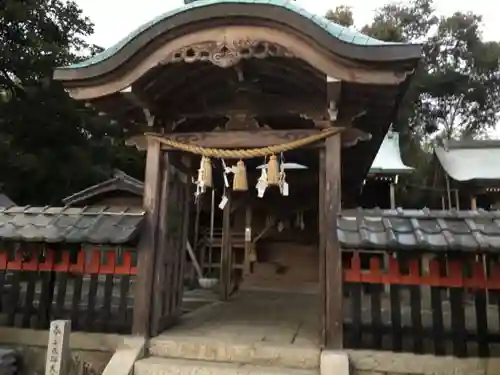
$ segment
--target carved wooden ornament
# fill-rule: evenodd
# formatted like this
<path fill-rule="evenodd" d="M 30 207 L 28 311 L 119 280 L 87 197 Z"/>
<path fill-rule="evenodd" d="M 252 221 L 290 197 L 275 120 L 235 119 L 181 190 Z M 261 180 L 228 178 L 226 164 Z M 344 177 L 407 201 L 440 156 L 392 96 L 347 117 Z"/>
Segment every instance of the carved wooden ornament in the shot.
<path fill-rule="evenodd" d="M 294 57 L 285 47 L 269 42 L 258 40 L 252 40 L 248 38 L 240 40 L 226 40 L 222 42 L 210 41 L 187 46 L 179 49 L 170 54 L 163 62 L 164 64 L 180 62 L 192 63 L 198 61 L 208 61 L 217 66 L 223 68 L 227 68 L 235 66 L 243 59 L 258 58 L 262 59 L 271 56 Z"/>

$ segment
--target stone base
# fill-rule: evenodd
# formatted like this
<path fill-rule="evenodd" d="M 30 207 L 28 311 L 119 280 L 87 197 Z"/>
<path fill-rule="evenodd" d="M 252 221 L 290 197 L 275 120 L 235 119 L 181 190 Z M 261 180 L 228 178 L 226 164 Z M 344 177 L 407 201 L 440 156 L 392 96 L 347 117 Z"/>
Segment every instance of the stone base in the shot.
<path fill-rule="evenodd" d="M 236 331 L 232 341 L 212 338 L 177 336 L 165 336 L 152 339 L 149 346 L 149 355 L 155 357 L 183 359 L 248 364 L 259 366 L 268 366 L 307 369 L 319 369 L 320 349 L 309 346 L 304 346 L 288 344 L 282 344 L 262 343 L 239 341 Z"/>
<path fill-rule="evenodd" d="M 419 355 L 407 353 L 398 353 L 378 351 L 358 350 L 348 350 L 347 353 L 353 368 L 353 375 L 500 375 L 500 359 L 496 358 L 457 358 L 448 356 Z"/>
<path fill-rule="evenodd" d="M 320 363 L 320 375 L 350 375 L 350 368 L 349 359 L 348 355 L 344 352 L 325 350 L 323 350 L 321 354 Z"/>
<path fill-rule="evenodd" d="M 149 357 L 149 358 L 140 360 L 135 363 L 134 371 L 134 375 L 317 375 L 317 370 L 293 369 L 268 366 L 259 366 L 243 364 L 193 360 L 173 359 Z"/>

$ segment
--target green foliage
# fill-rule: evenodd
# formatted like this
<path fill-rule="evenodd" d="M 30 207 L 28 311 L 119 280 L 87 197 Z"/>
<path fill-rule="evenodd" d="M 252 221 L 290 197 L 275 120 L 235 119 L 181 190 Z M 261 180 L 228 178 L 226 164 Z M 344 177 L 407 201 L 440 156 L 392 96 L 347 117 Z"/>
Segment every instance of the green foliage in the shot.
<path fill-rule="evenodd" d="M 434 185 L 435 164 L 431 163 L 432 155 L 428 151 L 428 145 L 445 139 L 483 136 L 499 122 L 500 112 L 500 42 L 484 41 L 481 34 L 481 17 L 472 13 L 463 13 L 459 12 L 443 17 L 438 17 L 434 11 L 433 0 L 410 0 L 405 3 L 388 4 L 377 11 L 372 22 L 362 28 L 362 32 L 381 40 L 396 42 L 415 42 L 423 44 L 423 57 L 405 97 L 401 104 L 397 121 L 393 124 L 396 130 L 400 132 L 403 155 L 407 163 L 417 168 L 409 182 L 421 185 Z M 406 205 L 416 206 L 416 200 L 426 200 L 413 192 L 404 196 Z"/>
<path fill-rule="evenodd" d="M 363 32 L 383 40 L 390 41 L 420 42 L 424 44 L 422 64 L 418 70 L 401 111 L 397 127 L 401 131 L 409 126 L 412 131 L 421 137 L 430 135 L 434 138 L 453 138 L 480 135 L 495 126 L 499 119 L 500 107 L 500 44 L 496 42 L 484 42 L 480 31 L 481 17 L 474 14 L 457 12 L 447 17 L 436 17 L 432 0 L 413 0 L 406 4 L 388 5 L 378 11 L 372 24 L 365 26 Z"/>
<path fill-rule="evenodd" d="M 398 3 L 385 5 L 376 12 L 373 22 L 369 25 L 365 25 L 361 31 L 383 41 L 394 41 L 398 42 L 405 41 L 421 41 L 437 23 L 438 19 L 434 13 L 433 4 L 432 0 L 412 0 L 407 4 Z"/>
<path fill-rule="evenodd" d="M 57 0 L 4 0 L 0 6 L 0 47 L 2 54 L 0 61 L 0 177 L 5 192 L 18 204 L 61 204 L 60 199 L 107 177 L 114 167 L 127 170 L 134 175 L 138 175 L 142 166 L 141 158 L 132 150 L 125 150 L 122 141 L 124 134 L 121 128 L 99 117 L 80 103 L 71 100 L 59 84 L 51 80 L 52 71 L 57 66 L 66 65 L 101 50 L 97 46 L 89 45 L 85 40 L 93 31 L 93 25 L 73 1 Z"/>
<path fill-rule="evenodd" d="M 337 7 L 333 10 L 329 10 L 324 16 L 331 21 L 343 26 L 349 27 L 354 24 L 354 20 L 352 11 L 352 7 L 342 5 Z"/>
<path fill-rule="evenodd" d="M 399 118 L 395 126 L 397 130 L 404 132 L 409 129 L 420 140 L 424 138 L 450 138 L 481 135 L 496 125 L 499 119 L 500 107 L 500 43 L 483 41 L 480 30 L 482 18 L 475 14 L 458 12 L 446 17 L 438 17 L 435 13 L 432 0 L 411 0 L 406 3 L 398 3 L 385 5 L 376 12 L 373 22 L 363 27 L 361 31 L 380 40 L 398 42 L 415 42 L 423 44 L 423 59 L 400 110 Z M 349 7 L 341 6 L 327 13 L 328 18 L 337 22 Z M 346 19 L 352 19 L 352 11 Z"/>

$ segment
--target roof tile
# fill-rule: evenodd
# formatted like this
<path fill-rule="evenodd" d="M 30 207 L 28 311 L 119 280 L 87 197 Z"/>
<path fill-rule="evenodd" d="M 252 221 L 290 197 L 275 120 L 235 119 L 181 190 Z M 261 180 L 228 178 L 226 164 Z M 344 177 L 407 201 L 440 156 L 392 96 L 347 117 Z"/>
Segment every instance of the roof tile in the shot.
<path fill-rule="evenodd" d="M 88 207 L 80 208 L 46 207 L 11 207 L 7 209 L 0 210 L 0 239 L 14 241 L 43 242 L 55 243 L 59 242 L 82 243 L 111 244 L 123 244 L 134 240 L 138 236 L 144 215 L 144 211 L 138 208 L 127 209 L 110 207 Z"/>
<path fill-rule="evenodd" d="M 458 211 L 402 210 L 359 209 L 344 211 L 338 218 L 338 237 L 342 247 L 347 248 L 381 249 L 389 250 L 452 251 L 483 252 L 481 251 L 500 252 L 500 212 L 472 211 Z"/>

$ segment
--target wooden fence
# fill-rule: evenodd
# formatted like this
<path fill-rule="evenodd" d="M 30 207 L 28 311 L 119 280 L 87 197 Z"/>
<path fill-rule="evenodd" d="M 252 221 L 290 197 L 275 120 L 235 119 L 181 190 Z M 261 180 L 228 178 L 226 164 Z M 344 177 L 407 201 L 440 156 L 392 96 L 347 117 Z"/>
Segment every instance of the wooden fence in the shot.
<path fill-rule="evenodd" d="M 459 356 L 500 356 L 500 265 L 497 260 L 485 255 L 442 254 L 407 253 L 379 255 L 356 251 L 343 253 L 344 268 L 345 322 L 345 347 L 359 348 Z"/>
<path fill-rule="evenodd" d="M 359 251 L 344 251 L 344 328 L 345 348 L 400 351 L 441 355 L 470 356 L 500 356 L 500 262 L 497 256 L 483 255 L 411 253 L 405 252 L 388 254 Z M 129 333 L 132 325 L 133 289 L 136 272 L 135 249 L 55 249 L 41 248 L 29 251 L 0 251 L 0 325 L 26 328 L 47 329 L 51 320 L 66 319 L 72 321 L 72 331 Z"/>
<path fill-rule="evenodd" d="M 132 294 L 133 279 L 136 274 L 135 255 L 133 250 L 114 249 L 106 250 L 97 249 L 93 250 L 57 250 L 41 248 L 29 251 L 0 251 L 0 325 L 27 328 L 48 329 L 51 320 L 64 319 L 71 320 L 73 330 L 92 332 L 106 332 L 127 333 L 131 332 L 133 299 Z"/>

